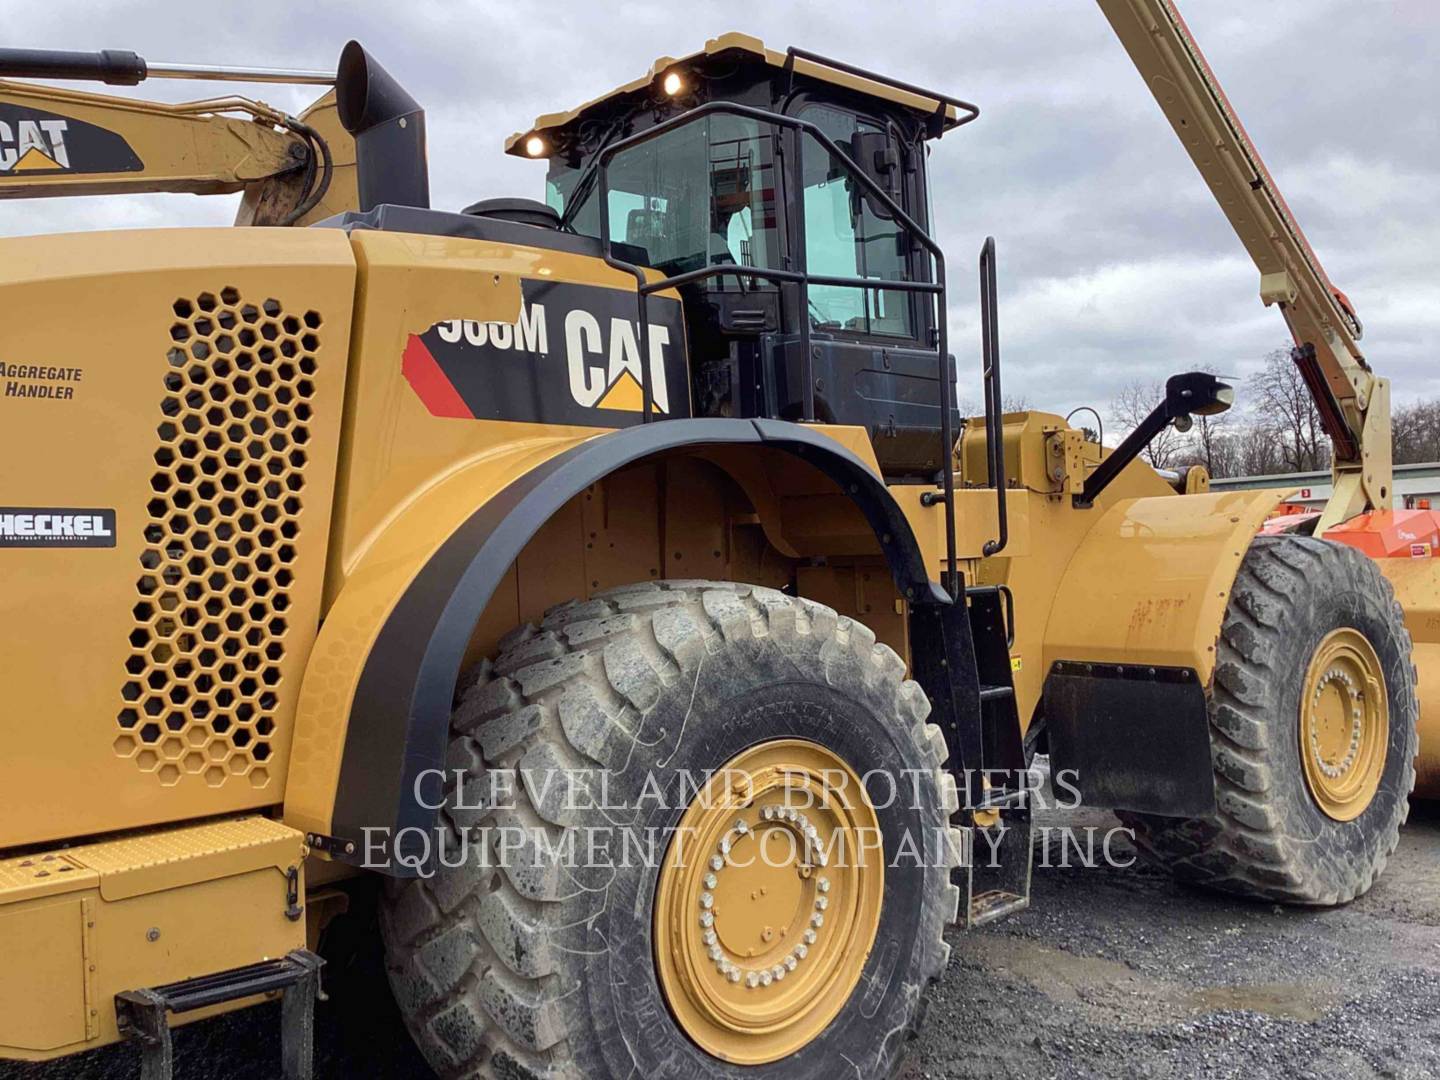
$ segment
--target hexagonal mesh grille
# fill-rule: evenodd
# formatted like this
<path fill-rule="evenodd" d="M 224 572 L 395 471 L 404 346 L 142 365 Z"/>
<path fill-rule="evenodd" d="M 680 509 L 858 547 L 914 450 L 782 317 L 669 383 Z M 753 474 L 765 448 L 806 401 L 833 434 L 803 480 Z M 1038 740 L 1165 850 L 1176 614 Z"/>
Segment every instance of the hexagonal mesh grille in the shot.
<path fill-rule="evenodd" d="M 259 789 L 269 784 L 284 647 L 311 419 L 319 313 L 286 314 L 275 298 L 249 303 L 231 286 L 176 301 L 164 388 L 139 573 L 114 749 L 169 786 L 189 773 L 215 788 L 240 776 Z"/>

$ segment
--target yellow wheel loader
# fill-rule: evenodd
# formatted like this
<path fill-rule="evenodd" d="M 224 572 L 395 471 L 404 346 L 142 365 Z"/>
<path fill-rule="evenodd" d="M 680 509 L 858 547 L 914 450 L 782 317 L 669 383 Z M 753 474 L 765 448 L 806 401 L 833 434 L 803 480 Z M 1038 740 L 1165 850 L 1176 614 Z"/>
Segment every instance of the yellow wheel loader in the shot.
<path fill-rule="evenodd" d="M 1373 558 L 1324 536 L 1257 536 L 1285 492 L 1208 493 L 1205 475 L 1162 476 L 1137 457 L 1158 431 L 1228 407 L 1232 388 L 1201 371 L 1174 374 L 1150 418 L 1109 452 L 1051 413 L 1003 413 L 995 244 L 981 248 L 979 349 L 947 336 L 948 260 L 930 235 L 929 144 L 977 118 L 975 105 L 834 59 L 727 33 L 571 112 L 546 115 L 507 141 L 507 152 L 547 163 L 546 201 L 487 198 L 457 213 L 428 208 L 424 111 L 360 46 L 347 46 L 335 75 L 149 64 L 133 54 L 0 53 L 0 74 L 135 83 L 148 76 L 332 82 L 335 88 L 299 119 L 238 97 L 172 106 L 0 81 L 0 198 L 127 190 L 242 191 L 240 229 L 122 232 L 0 240 L 0 517 L 7 751 L 0 763 L 0 1057 L 44 1061 L 131 1038 L 150 1078 L 171 1074 L 173 1026 L 279 996 L 281 1072 L 306 1077 L 324 931 L 357 887 L 378 881 L 390 983 L 413 1036 L 442 1076 L 628 1077 L 892 1075 L 948 958 L 947 924 L 980 925 L 1029 904 L 1031 756 L 1041 750 L 1089 803 L 1125 814 L 1146 848 L 1186 878 L 1268 900 L 1333 905 L 1367 889 L 1393 848 L 1415 776 L 1416 659 L 1435 646 L 1434 564 Z M 1389 507 L 1387 388 L 1358 354 L 1359 322 L 1332 290 L 1168 0 L 1102 5 L 1241 233 L 1290 323 L 1337 448 L 1334 530 Z M 959 417 L 955 382 L 980 379 L 985 415 Z"/>

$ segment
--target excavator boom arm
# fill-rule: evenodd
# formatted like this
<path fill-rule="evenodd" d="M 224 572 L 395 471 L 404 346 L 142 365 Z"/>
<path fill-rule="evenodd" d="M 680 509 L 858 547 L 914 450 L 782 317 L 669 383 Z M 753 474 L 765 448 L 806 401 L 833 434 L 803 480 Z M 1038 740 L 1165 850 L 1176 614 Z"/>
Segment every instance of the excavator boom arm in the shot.
<path fill-rule="evenodd" d="M 1390 506 L 1391 475 L 1388 382 L 1374 375 L 1360 350 L 1361 325 L 1344 294 L 1334 288 L 1172 0 L 1096 0 L 1259 271 L 1261 300 L 1280 306 L 1297 346 L 1296 359 L 1334 447 L 1335 491 L 1320 524 L 1327 528 L 1367 509 Z"/>
<path fill-rule="evenodd" d="M 245 97 L 229 96 L 178 104 L 167 104 L 5 79 L 0 80 L 0 199 L 151 192 L 210 194 L 245 192 L 237 223 L 261 225 L 304 224 L 354 204 L 337 190 L 324 199 L 339 165 L 349 188 L 353 188 L 353 144 L 334 119 L 334 95 L 329 93 L 298 119 Z M 134 53 L 58 53 L 33 50 L 0 50 L 0 75 L 51 78 L 86 78 L 132 86 L 148 77 L 237 78 L 319 82 L 319 73 L 289 73 L 258 69 L 215 69 L 149 65 Z"/>
<path fill-rule="evenodd" d="M 9 81 L 0 81 L 0 198 L 26 198 L 67 195 L 136 192 L 183 192 L 217 194 L 234 192 L 255 181 L 305 168 L 309 153 L 305 142 L 295 133 L 279 129 L 277 117 L 255 103 L 232 97 L 190 105 L 170 105 Z M 220 114 L 224 109 L 251 113 L 248 120 Z"/>

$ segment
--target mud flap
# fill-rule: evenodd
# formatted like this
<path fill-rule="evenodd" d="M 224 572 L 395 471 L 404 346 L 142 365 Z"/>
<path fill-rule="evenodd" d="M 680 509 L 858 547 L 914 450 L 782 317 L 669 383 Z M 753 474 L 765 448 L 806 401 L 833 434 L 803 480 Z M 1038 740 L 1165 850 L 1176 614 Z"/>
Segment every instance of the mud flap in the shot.
<path fill-rule="evenodd" d="M 1215 814 L 1216 798 L 1205 690 L 1193 669 L 1180 668 L 1059 661 L 1053 665 L 1045 683 L 1043 702 L 1049 740 L 1052 776 L 1068 773 L 1067 782 L 1079 791 L 1082 803 L 1091 808 L 1116 809 L 1176 817 L 1203 817 Z"/>

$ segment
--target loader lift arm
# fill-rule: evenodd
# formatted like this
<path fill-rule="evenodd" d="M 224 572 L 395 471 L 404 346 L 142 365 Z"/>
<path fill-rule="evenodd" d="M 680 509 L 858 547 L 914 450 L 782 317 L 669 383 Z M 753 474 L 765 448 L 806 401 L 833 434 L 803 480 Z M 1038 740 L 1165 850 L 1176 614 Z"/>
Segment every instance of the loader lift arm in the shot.
<path fill-rule="evenodd" d="M 1346 297 L 1331 283 L 1172 0 L 1096 0 L 1261 274 L 1260 293 L 1265 305 L 1278 304 L 1297 346 L 1292 355 L 1305 381 L 1333 447 L 1333 493 L 1317 526 L 1317 534 L 1367 510 L 1390 508 L 1392 485 L 1389 381 L 1375 375 L 1358 346 L 1364 329 Z"/>
<path fill-rule="evenodd" d="M 0 78 L 0 199 L 150 192 L 243 193 L 237 225 L 301 225 L 352 207 L 354 148 L 336 120 L 333 94 L 327 94 L 297 118 L 255 100 L 233 95 L 175 104 L 118 97 Z M 133 86 L 148 77 L 333 84 L 334 73 L 148 64 L 135 54 L 122 52 L 78 53 L 0 49 L 0 77 L 95 80 Z"/>

